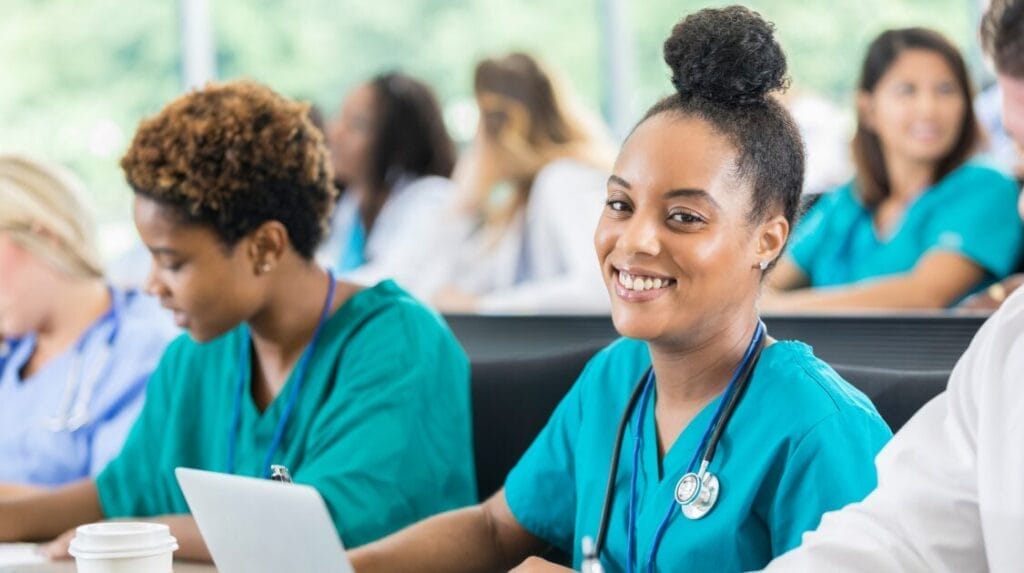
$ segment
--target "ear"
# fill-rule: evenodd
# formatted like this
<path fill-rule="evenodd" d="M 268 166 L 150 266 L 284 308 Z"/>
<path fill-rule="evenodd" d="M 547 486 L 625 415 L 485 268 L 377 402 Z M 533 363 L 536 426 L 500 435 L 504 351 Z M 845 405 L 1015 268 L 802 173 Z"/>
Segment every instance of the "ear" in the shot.
<path fill-rule="evenodd" d="M 785 217 L 780 214 L 759 225 L 757 231 L 755 258 L 753 266 L 758 267 L 763 271 L 778 259 L 787 241 L 790 231 L 790 226 Z"/>
<path fill-rule="evenodd" d="M 280 221 L 271 220 L 265 222 L 252 232 L 249 237 L 248 253 L 253 264 L 254 273 L 257 275 L 269 273 L 276 267 L 290 247 L 290 241 L 287 229 Z"/>
<path fill-rule="evenodd" d="M 856 96 L 855 103 L 860 124 L 864 126 L 867 130 L 873 132 L 877 130 L 875 128 L 876 122 L 873 98 L 870 93 L 862 91 L 858 91 Z"/>

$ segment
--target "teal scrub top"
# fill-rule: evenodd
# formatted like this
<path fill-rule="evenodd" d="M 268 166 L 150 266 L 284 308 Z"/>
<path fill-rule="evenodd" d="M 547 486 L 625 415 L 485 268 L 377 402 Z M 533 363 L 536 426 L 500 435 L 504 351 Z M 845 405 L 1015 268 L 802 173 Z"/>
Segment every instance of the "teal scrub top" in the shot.
<path fill-rule="evenodd" d="M 771 559 L 799 545 L 802 533 L 815 529 L 823 513 L 862 499 L 877 485 L 873 459 L 892 434 L 869 400 L 813 355 L 809 347 L 799 342 L 778 342 L 764 349 L 745 392 L 722 436 L 709 470 L 720 479 L 720 496 L 714 509 L 701 520 L 687 520 L 675 505 L 674 491 L 720 402 L 720 396 L 703 409 L 684 430 L 663 458 L 659 459 L 654 417 L 656 393 L 646 409 L 638 484 L 636 571 L 644 571 L 654 534 L 671 505 L 674 513 L 660 542 L 652 570 L 726 572 L 762 569 Z M 631 394 L 651 364 L 646 343 L 623 338 L 593 357 L 533 444 L 507 478 L 504 494 L 514 516 L 529 532 L 573 554 L 577 570 L 581 563 L 580 543 L 584 536 L 596 538 L 618 423 Z M 628 509 L 636 427 L 631 419 L 624 437 L 615 482 L 615 495 L 605 548 L 600 557 L 606 572 L 626 570 Z"/>
<path fill-rule="evenodd" d="M 1017 187 L 1014 181 L 996 170 L 971 160 L 958 168 L 920 196 L 906 211 L 902 220 L 889 237 L 878 237 L 873 220 L 873 212 L 862 204 L 853 181 L 822 197 L 805 216 L 794 232 L 789 253 L 791 259 L 809 279 L 812 287 L 843 285 L 883 276 L 909 272 L 925 254 L 933 250 L 943 250 L 959 254 L 979 265 L 987 275 L 976 291 L 1013 272 L 1020 257 L 1022 245 L 1022 226 L 1017 209 Z"/>
<path fill-rule="evenodd" d="M 475 503 L 476 497 L 472 448 L 468 361 L 442 320 L 389 280 L 355 294 L 326 321 L 310 361 L 305 380 L 273 463 L 287 465 L 296 482 L 314 486 L 324 499 L 346 547 L 362 545 L 435 513 Z M 204 345 L 182 336 L 169 347 L 149 384 L 145 406 L 122 451 L 96 479 L 103 514 L 109 518 L 189 513 L 172 471 L 179 466 L 225 472 L 241 345 L 247 331 L 242 326 Z M 244 395 L 235 454 L 236 474 L 251 476 L 266 475 L 262 464 L 294 380 L 290 377 L 279 396 L 261 414 L 248 391 Z"/>

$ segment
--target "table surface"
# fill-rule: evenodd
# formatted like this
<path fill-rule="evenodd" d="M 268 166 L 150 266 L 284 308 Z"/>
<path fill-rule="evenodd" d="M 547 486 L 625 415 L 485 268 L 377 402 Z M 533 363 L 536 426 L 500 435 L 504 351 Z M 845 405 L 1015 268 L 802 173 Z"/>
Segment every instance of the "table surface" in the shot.
<path fill-rule="evenodd" d="M 75 561 L 71 560 L 65 560 L 39 564 L 25 565 L 14 565 L 0 566 L 0 573 L 76 573 Z M 173 573 L 216 573 L 216 568 L 211 565 L 188 562 L 176 562 L 173 569 Z"/>

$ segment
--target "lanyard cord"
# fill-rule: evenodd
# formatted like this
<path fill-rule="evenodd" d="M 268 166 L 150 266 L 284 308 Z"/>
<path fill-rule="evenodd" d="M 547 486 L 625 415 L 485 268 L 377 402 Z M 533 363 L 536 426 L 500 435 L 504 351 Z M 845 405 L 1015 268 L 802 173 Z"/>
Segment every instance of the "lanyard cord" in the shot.
<path fill-rule="evenodd" d="M 291 386 L 289 394 L 261 468 L 265 476 L 269 475 L 271 462 L 279 447 L 286 427 L 304 381 L 308 364 L 333 303 L 336 281 L 332 273 L 328 273 L 329 283 L 327 295 L 315 330 L 295 369 L 295 379 Z M 249 335 L 243 338 L 232 421 L 229 432 L 226 469 L 228 474 L 233 474 L 235 469 L 235 452 L 246 379 L 246 363 L 249 359 Z"/>
<path fill-rule="evenodd" d="M 612 469 L 609 473 L 599 526 L 592 553 L 595 558 L 599 555 L 604 545 L 607 534 L 607 528 L 614 499 L 617 472 L 615 471 L 618 466 L 623 438 L 632 413 L 638 401 L 647 388 L 647 383 L 653 375 L 653 368 L 649 368 L 640 379 L 632 393 L 623 414 L 617 431 L 610 465 Z"/>
<path fill-rule="evenodd" d="M 697 462 L 703 451 L 702 471 L 712 460 L 722 432 L 737 405 L 741 393 L 746 387 L 755 365 L 760 356 L 766 329 L 760 320 L 742 359 L 735 369 L 721 401 L 687 467 L 685 472 L 693 472 Z M 636 554 L 635 525 L 636 517 L 635 511 L 636 481 L 640 447 L 642 441 L 642 419 L 638 419 L 637 438 L 635 443 L 634 460 L 631 482 L 627 555 L 627 572 L 632 573 Z M 656 530 L 646 562 L 645 571 L 651 571 L 658 547 L 678 504 L 673 500 Z M 645 389 L 640 406 L 640 417 L 645 411 L 648 391 Z M 653 386 L 653 373 L 646 384 Z"/>
<path fill-rule="evenodd" d="M 654 372 L 652 367 L 645 383 L 643 392 L 640 398 L 640 406 L 637 412 L 634 425 L 635 431 L 632 471 L 630 481 L 630 488 L 631 494 L 629 499 L 628 516 L 627 567 L 631 572 L 632 563 L 636 560 L 636 544 L 633 539 L 636 526 L 636 489 L 638 472 L 636 470 L 640 463 L 640 456 L 643 446 L 643 433 L 641 424 L 643 424 L 646 408 L 649 401 L 649 395 L 654 385 Z"/>

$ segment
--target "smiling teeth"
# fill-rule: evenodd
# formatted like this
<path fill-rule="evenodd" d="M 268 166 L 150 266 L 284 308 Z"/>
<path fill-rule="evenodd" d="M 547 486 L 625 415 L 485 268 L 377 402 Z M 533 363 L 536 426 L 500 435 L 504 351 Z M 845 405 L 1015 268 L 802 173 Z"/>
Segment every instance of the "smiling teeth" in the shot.
<path fill-rule="evenodd" d="M 664 288 L 675 282 L 671 279 L 665 279 L 648 277 L 632 276 L 624 271 L 619 271 L 618 276 L 618 280 L 620 285 L 629 290 L 640 291 Z"/>

